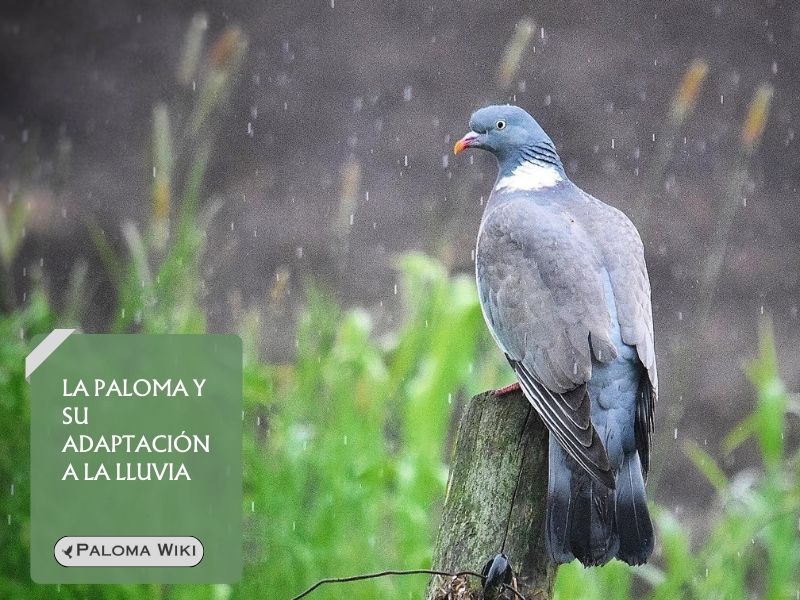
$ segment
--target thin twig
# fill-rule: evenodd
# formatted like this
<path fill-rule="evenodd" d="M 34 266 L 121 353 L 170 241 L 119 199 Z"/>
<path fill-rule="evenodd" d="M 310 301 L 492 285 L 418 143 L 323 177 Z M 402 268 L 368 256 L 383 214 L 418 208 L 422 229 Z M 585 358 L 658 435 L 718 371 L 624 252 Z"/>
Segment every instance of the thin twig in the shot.
<path fill-rule="evenodd" d="M 340 578 L 327 578 L 319 580 L 312 586 L 300 594 L 292 598 L 292 600 L 299 600 L 305 597 L 324 584 L 350 582 L 395 575 L 409 575 L 420 574 L 437 575 L 451 577 L 456 577 L 469 575 L 485 581 L 485 576 L 479 574 L 472 571 L 463 571 L 456 573 L 452 573 L 426 569 L 416 569 L 414 570 L 388 570 L 380 572 Z"/>

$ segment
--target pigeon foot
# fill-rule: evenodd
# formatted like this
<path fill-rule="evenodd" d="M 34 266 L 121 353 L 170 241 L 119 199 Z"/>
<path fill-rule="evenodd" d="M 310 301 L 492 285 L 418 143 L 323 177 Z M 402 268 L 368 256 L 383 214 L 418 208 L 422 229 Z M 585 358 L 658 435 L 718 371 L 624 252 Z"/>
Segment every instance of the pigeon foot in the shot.
<path fill-rule="evenodd" d="M 520 391 L 520 386 L 518 382 L 515 382 L 511 384 L 495 390 L 494 395 L 496 397 L 500 397 L 508 395 L 512 393 Z"/>

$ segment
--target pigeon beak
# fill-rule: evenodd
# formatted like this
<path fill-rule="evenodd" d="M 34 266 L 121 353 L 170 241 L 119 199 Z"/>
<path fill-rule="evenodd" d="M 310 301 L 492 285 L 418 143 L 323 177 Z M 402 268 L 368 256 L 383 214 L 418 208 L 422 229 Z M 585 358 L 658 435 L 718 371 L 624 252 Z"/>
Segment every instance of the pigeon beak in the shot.
<path fill-rule="evenodd" d="M 453 151 L 455 155 L 457 155 L 466 149 L 477 145 L 477 141 L 480 136 L 481 135 L 473 131 L 471 131 L 468 133 L 455 144 Z"/>

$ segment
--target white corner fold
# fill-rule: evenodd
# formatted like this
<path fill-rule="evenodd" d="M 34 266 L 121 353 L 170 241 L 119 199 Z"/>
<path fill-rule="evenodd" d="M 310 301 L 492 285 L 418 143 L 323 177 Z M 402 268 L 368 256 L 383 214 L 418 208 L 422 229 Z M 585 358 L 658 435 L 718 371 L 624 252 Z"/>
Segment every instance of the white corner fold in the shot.
<path fill-rule="evenodd" d="M 67 338 L 70 335 L 76 331 L 75 329 L 55 329 L 42 340 L 27 356 L 25 360 L 25 376 L 27 381 L 30 381 L 30 376 Z"/>

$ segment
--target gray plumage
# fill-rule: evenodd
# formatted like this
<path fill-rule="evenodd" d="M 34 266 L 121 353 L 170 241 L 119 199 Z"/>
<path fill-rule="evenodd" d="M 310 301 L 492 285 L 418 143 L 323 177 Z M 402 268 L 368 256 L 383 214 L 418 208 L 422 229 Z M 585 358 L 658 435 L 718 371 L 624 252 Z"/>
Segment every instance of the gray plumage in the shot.
<path fill-rule="evenodd" d="M 476 273 L 480 301 L 487 324 L 515 372 L 523 392 L 550 431 L 550 469 L 546 527 L 546 543 L 553 561 L 564 562 L 577 558 L 586 565 L 602 564 L 615 556 L 633 565 L 645 562 L 653 549 L 653 533 L 643 489 L 649 466 L 654 404 L 658 393 L 649 283 L 641 240 L 633 224 L 622 212 L 597 200 L 573 184 L 566 175 L 552 141 L 530 115 L 516 106 L 492 106 L 477 111 L 470 120 L 471 132 L 456 145 L 456 153 L 470 146 L 489 150 L 498 158 L 499 172 L 481 222 L 476 251 Z"/>

